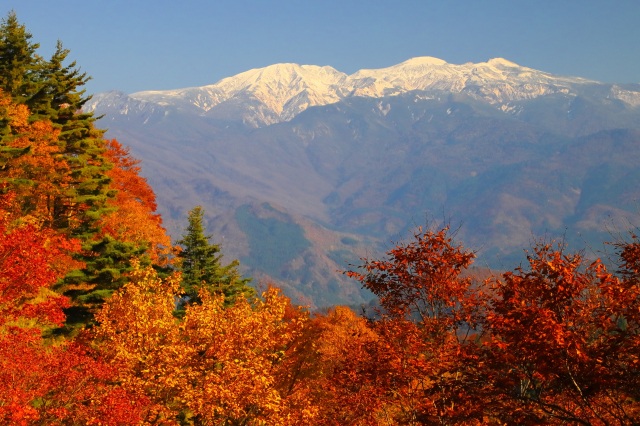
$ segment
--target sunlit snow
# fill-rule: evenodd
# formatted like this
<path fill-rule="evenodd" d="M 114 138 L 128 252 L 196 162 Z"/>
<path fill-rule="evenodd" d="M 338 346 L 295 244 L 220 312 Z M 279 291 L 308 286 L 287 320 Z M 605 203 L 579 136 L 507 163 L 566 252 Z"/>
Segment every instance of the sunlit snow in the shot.
<path fill-rule="evenodd" d="M 389 67 L 378 69 L 364 69 L 348 75 L 329 66 L 301 65 L 290 63 L 277 64 L 251 70 L 223 79 L 212 85 L 171 90 L 138 92 L 128 96 L 117 93 L 109 95 L 123 106 L 122 114 L 127 114 L 127 100 L 142 102 L 139 109 L 152 104 L 167 108 L 176 108 L 204 114 L 224 104 L 226 108 L 237 108 L 245 123 L 258 127 L 289 120 L 310 107 L 332 104 L 349 97 L 366 97 L 381 98 L 417 90 L 415 100 L 435 98 L 438 93 L 464 93 L 493 105 L 505 112 L 517 113 L 510 102 L 556 93 L 572 96 L 575 85 L 598 83 L 583 78 L 558 76 L 522 66 L 503 58 L 495 58 L 480 63 L 450 64 L 435 57 L 417 57 Z M 640 93 L 613 86 L 610 97 L 634 106 L 640 106 Z M 379 107 L 381 113 L 388 114 L 390 106 Z M 95 108 L 96 100 L 87 107 Z"/>

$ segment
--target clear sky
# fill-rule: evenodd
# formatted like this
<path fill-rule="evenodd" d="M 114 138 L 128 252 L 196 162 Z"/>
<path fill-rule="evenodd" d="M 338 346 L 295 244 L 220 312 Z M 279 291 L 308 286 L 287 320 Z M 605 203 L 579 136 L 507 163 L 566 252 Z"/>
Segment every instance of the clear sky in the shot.
<path fill-rule="evenodd" d="M 361 0 L 252 0 L 0 0 L 3 17 L 12 9 L 41 46 L 39 54 L 49 56 L 59 38 L 83 70 L 94 78 L 86 87 L 91 94 L 113 89 L 131 93 L 144 90 L 160 90 L 212 84 L 223 78 L 251 69 L 284 62 L 330 66 L 349 74 L 363 68 L 382 68 L 419 56 L 434 56 L 451 63 L 482 62 L 494 57 L 503 57 L 522 65 L 558 74 L 584 77 L 607 82 L 640 83 L 640 0 L 540 0 L 530 1 L 508 0 Z"/>

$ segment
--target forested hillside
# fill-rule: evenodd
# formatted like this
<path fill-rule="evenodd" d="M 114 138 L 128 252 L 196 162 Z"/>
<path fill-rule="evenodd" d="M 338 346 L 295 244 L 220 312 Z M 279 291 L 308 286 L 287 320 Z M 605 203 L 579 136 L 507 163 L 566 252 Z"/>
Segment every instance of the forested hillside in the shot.
<path fill-rule="evenodd" d="M 380 258 L 362 258 L 345 274 L 377 297 L 379 309 L 362 315 L 340 305 L 317 313 L 295 305 L 276 288 L 240 275 L 237 261 L 224 261 L 220 247 L 207 236 L 202 207 L 188 205 L 181 239 L 173 246 L 163 227 L 152 188 L 140 175 L 141 165 L 120 141 L 106 139 L 90 113 L 81 112 L 88 99 L 82 88 L 87 79 L 60 42 L 49 60 L 38 55 L 38 45 L 13 12 L 0 23 L 0 423 L 11 425 L 328 425 L 535 424 L 632 425 L 640 423 L 640 242 L 634 234 L 613 243 L 613 269 L 553 243 L 540 243 L 529 249 L 527 265 L 481 279 L 471 272 L 475 253 L 456 242 L 450 228 L 418 228 L 408 242 L 399 242 Z M 307 247 L 296 229 L 285 228 L 296 243 L 282 252 L 287 256 Z M 251 253 L 268 269 L 274 261 L 263 253 Z"/>

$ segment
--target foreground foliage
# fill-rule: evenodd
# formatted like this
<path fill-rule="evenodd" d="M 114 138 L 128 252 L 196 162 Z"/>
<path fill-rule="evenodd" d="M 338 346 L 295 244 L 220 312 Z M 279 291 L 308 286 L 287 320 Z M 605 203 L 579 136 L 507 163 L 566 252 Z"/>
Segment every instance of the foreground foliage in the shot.
<path fill-rule="evenodd" d="M 177 321 L 173 314 L 180 287 L 179 274 L 162 281 L 151 268 L 134 270 L 128 284 L 108 301 L 97 316 L 100 326 L 95 329 L 96 341 L 106 359 L 124 367 L 120 372 L 120 381 L 127 388 L 144 390 L 154 404 L 146 420 L 153 422 L 182 418 L 201 424 L 304 424 L 312 412 L 305 405 L 305 390 L 292 385 L 288 367 L 296 349 L 296 343 L 309 320 L 305 312 L 290 305 L 289 301 L 274 289 L 266 290 L 262 299 L 251 302 L 241 297 L 233 306 L 225 308 L 224 295 L 213 295 L 202 289 L 199 303 L 187 305 L 182 321 Z"/>
<path fill-rule="evenodd" d="M 639 379 L 640 369 L 640 288 L 638 284 L 638 240 L 618 244 L 621 271 L 616 275 L 610 273 L 600 260 L 586 262 L 580 254 L 566 253 L 563 247 L 544 244 L 535 246 L 528 257 L 528 265 L 477 283 L 461 276 L 462 269 L 469 266 L 472 254 L 453 244 L 446 228 L 436 232 L 417 233 L 413 242 L 392 249 L 385 260 L 366 261 L 362 266 L 364 273 L 349 272 L 379 296 L 386 315 L 376 324 L 383 328 L 387 341 L 401 340 L 395 349 L 404 359 L 400 371 L 408 374 L 403 381 L 396 381 L 392 389 L 402 410 L 392 423 L 411 424 L 485 424 L 636 424 L 640 419 Z"/>

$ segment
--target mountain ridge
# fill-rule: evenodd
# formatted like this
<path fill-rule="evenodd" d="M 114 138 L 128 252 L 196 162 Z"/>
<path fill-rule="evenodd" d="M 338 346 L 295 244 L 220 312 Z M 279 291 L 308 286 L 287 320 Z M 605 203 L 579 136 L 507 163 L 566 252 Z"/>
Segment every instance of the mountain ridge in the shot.
<path fill-rule="evenodd" d="M 233 116 L 240 117 L 243 123 L 255 127 L 262 127 L 290 120 L 310 107 L 328 105 L 353 96 L 380 98 L 417 90 L 424 91 L 438 90 L 453 93 L 465 93 L 501 108 L 509 108 L 509 102 L 557 93 L 575 95 L 579 85 L 591 85 L 602 86 L 606 84 L 578 77 L 562 77 L 522 66 L 503 58 L 494 58 L 485 62 L 454 65 L 434 57 L 417 57 L 389 67 L 377 69 L 364 69 L 348 75 L 329 66 L 301 65 L 291 63 L 277 64 L 246 71 L 206 86 L 159 91 L 144 91 L 126 95 L 133 101 L 145 102 L 157 108 L 176 109 L 223 119 Z M 626 90 L 616 85 L 608 85 L 610 97 L 636 106 L 640 106 L 640 92 L 631 90 Z M 87 104 L 86 108 L 91 111 L 105 96 L 99 93 L 95 99 Z M 127 114 L 121 110 L 113 113 Z"/>

